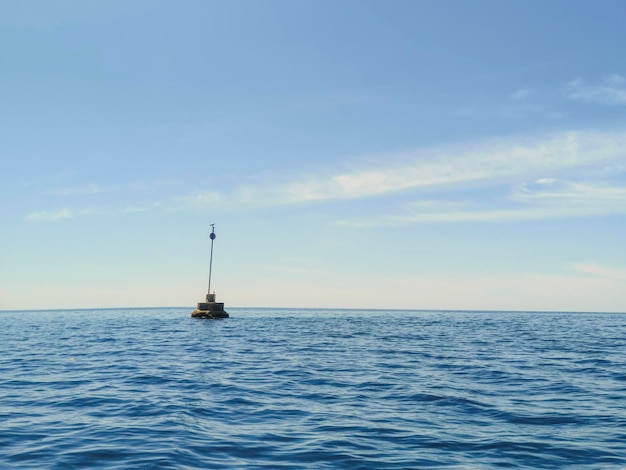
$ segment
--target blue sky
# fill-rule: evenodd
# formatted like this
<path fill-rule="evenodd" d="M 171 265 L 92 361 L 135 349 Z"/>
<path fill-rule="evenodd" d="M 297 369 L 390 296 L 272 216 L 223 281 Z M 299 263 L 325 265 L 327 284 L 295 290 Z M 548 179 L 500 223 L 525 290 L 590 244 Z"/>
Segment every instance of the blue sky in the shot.
<path fill-rule="evenodd" d="M 4 1 L 0 7 L 0 185 L 0 262 L 0 309 L 117 307 L 130 306 L 192 306 L 206 294 L 210 224 L 216 223 L 213 282 L 218 298 L 229 306 L 626 311 L 626 61 L 624 57 L 626 4 L 622 1 L 297 1 L 35 1 Z"/>

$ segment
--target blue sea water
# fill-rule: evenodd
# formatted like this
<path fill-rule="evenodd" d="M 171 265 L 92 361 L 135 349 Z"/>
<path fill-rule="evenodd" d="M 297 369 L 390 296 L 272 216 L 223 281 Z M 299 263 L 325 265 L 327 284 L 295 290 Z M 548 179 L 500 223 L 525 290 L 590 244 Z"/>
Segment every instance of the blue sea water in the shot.
<path fill-rule="evenodd" d="M 334 469 L 477 468 L 597 469 L 626 468 L 626 315 L 566 313 L 230 309 L 230 320 L 190 319 L 190 309 L 120 309 L 112 310 L 0 312 L 0 468 L 66 469 L 79 468 L 127 469 L 288 468 Z"/>

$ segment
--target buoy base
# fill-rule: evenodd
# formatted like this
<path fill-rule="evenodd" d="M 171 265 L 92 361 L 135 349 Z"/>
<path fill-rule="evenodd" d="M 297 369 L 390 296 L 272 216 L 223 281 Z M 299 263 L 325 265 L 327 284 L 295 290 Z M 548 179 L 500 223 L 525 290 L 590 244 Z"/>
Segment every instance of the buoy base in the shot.
<path fill-rule="evenodd" d="M 224 311 L 198 310 L 194 310 L 191 315 L 192 318 L 196 318 L 215 319 L 229 318 L 229 314 Z"/>
<path fill-rule="evenodd" d="M 214 319 L 229 318 L 229 314 L 224 310 L 224 303 L 220 302 L 215 302 L 215 294 L 207 294 L 206 298 L 206 302 L 197 302 L 197 309 L 192 312 L 191 317 L 194 318 L 201 318 Z"/>

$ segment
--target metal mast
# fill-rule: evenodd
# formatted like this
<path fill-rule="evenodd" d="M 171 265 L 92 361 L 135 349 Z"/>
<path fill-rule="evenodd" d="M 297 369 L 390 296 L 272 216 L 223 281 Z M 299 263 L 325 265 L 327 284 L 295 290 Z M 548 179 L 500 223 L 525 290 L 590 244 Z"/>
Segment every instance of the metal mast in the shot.
<path fill-rule="evenodd" d="M 210 288 L 211 284 L 212 260 L 213 248 L 213 242 L 216 237 L 214 227 L 215 223 L 211 224 L 212 229 L 212 233 L 210 235 L 211 242 L 210 257 L 209 275 L 208 282 L 208 290 L 207 294 L 209 294 L 210 296 L 211 290 Z"/>

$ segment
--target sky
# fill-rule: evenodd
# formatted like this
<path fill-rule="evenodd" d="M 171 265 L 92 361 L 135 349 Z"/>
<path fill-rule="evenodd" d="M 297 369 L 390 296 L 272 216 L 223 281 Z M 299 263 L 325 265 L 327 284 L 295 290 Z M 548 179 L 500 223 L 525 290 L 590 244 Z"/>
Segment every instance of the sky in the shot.
<path fill-rule="evenodd" d="M 216 227 L 211 288 L 227 307 L 270 307 L 576 311 L 626 312 L 626 55 L 626 3 L 621 0 L 473 0 L 372 1 L 368 0 L 175 0 L 56 0 L 3 0 L 0 9 L 0 310 L 124 307 L 190 306 L 204 299 L 207 288 L 211 224 Z"/>

